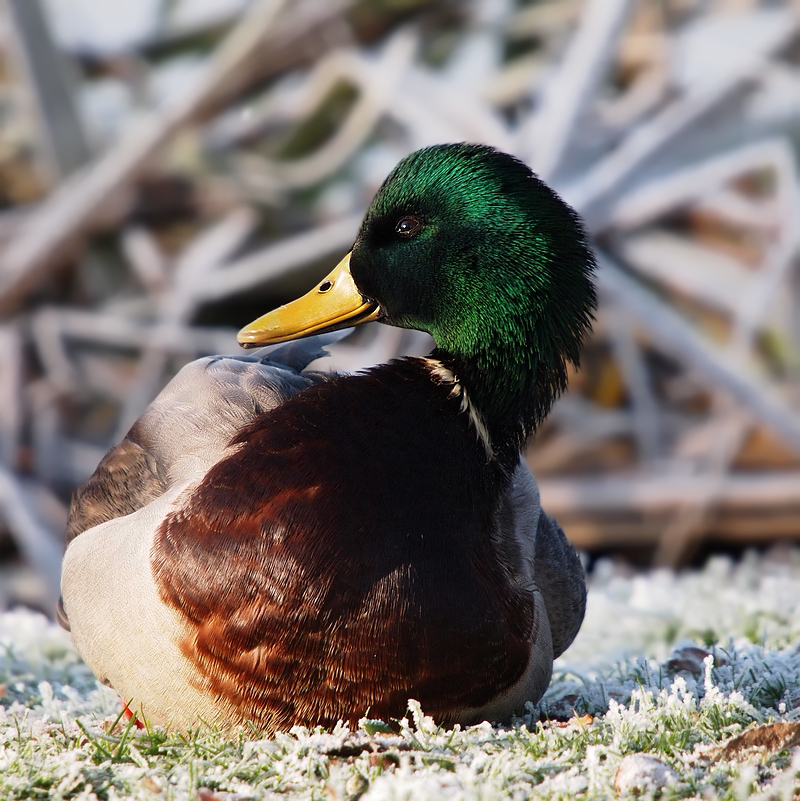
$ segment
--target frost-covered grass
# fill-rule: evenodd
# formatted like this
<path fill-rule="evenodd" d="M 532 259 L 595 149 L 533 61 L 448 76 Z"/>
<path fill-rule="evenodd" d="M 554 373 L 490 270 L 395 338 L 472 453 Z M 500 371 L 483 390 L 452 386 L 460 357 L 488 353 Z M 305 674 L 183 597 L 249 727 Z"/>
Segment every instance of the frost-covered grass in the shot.
<path fill-rule="evenodd" d="M 342 728 L 327 733 L 300 729 L 266 740 L 246 732 L 229 741 L 206 729 L 181 735 L 133 728 L 119 720 L 120 702 L 113 692 L 99 685 L 72 650 L 68 636 L 40 616 L 20 610 L 0 617 L 0 798 L 258 799 L 263 798 L 375 799 L 616 798 L 617 788 L 646 798 L 795 799 L 800 787 L 800 551 L 786 551 L 769 559 L 748 558 L 738 565 L 716 558 L 703 571 L 675 575 L 667 572 L 628 576 L 609 565 L 600 565 L 593 578 L 586 622 L 576 643 L 557 664 L 553 683 L 541 704 L 513 726 L 441 730 L 412 701 L 407 717 L 393 728 L 368 720 L 355 733 Z M 756 727 L 748 744 L 730 739 Z"/>

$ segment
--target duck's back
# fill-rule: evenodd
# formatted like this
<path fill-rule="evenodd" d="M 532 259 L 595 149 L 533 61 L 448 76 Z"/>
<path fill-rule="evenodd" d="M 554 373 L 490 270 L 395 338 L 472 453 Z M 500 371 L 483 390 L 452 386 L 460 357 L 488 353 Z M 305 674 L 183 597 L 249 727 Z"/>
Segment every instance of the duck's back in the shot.
<path fill-rule="evenodd" d="M 194 481 L 223 456 L 233 436 L 251 421 L 321 379 L 318 374 L 304 375 L 286 363 L 297 345 L 281 348 L 280 363 L 269 356 L 244 358 L 209 357 L 192 362 L 184 367 L 132 427 L 121 443 L 107 453 L 90 479 L 73 496 L 66 532 L 67 546 L 79 534 L 103 522 L 129 514 L 159 498 L 173 486 Z M 300 368 L 325 351 L 312 346 L 296 364 Z"/>

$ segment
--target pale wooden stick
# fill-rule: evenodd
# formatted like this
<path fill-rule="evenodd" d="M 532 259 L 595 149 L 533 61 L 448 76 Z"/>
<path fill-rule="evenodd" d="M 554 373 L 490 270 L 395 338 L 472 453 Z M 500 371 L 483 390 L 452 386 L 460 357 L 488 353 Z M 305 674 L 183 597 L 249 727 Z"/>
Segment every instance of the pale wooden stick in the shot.
<path fill-rule="evenodd" d="M 76 170 L 91 158 L 91 150 L 74 100 L 76 81 L 73 66 L 53 41 L 40 0 L 6 0 L 7 18 L 13 28 L 13 33 L 8 37 L 11 53 L 15 55 L 19 73 L 23 74 L 39 120 L 37 132 L 42 144 L 38 152 L 42 156 L 48 179 L 52 183 Z"/>
<path fill-rule="evenodd" d="M 532 162 L 532 166 L 544 180 L 551 180 L 559 168 L 577 130 L 578 120 L 606 74 L 610 62 L 616 52 L 620 33 L 633 5 L 632 0 L 588 0 L 584 6 L 578 26 L 562 62 L 543 90 L 540 104 L 529 130 L 525 132 L 527 141 L 519 143 L 522 151 Z"/>
<path fill-rule="evenodd" d="M 719 431 L 711 451 L 704 455 L 704 494 L 690 503 L 680 502 L 677 511 L 662 532 L 653 561 L 655 565 L 675 568 L 687 554 L 691 545 L 705 529 L 722 500 L 722 494 L 729 477 L 730 466 L 741 447 L 751 425 L 751 419 L 736 408 L 730 410 L 731 404 L 728 398 L 716 404 L 728 408 L 728 413 L 718 413 L 717 427 Z"/>
<path fill-rule="evenodd" d="M 44 579 L 47 595 L 46 602 L 53 607 L 58 598 L 62 548 L 57 535 L 43 524 L 33 510 L 34 495 L 30 487 L 8 470 L 0 467 L 0 511 L 20 552 L 28 563 Z"/>
<path fill-rule="evenodd" d="M 149 294 L 158 297 L 165 289 L 168 283 L 167 268 L 167 259 L 154 237 L 147 229 L 137 226 L 127 228 L 121 235 L 122 249 L 135 274 Z"/>
<path fill-rule="evenodd" d="M 658 404 L 650 384 L 650 379 L 639 347 L 634 338 L 633 326 L 625 310 L 616 308 L 617 304 L 612 304 L 611 309 L 606 310 L 606 322 L 608 329 L 610 342 L 617 361 L 624 375 L 632 403 L 636 439 L 638 444 L 640 460 L 651 463 L 661 455 L 663 448 L 662 428 Z"/>
<path fill-rule="evenodd" d="M 667 474 L 653 475 L 639 475 L 568 478 L 546 478 L 538 480 L 543 506 L 552 516 L 568 518 L 590 515 L 615 514 L 630 512 L 654 514 L 673 511 L 679 504 L 704 506 L 711 487 L 717 489 L 718 477 L 689 474 Z M 718 489 L 718 502 L 726 512 L 790 507 L 800 509 L 800 474 L 796 470 L 780 473 L 739 473 L 726 475 Z"/>
<path fill-rule="evenodd" d="M 55 336 L 106 345 L 111 348 L 143 348 L 153 340 L 152 324 L 111 310 L 85 311 L 75 309 L 45 308 L 34 314 L 33 327 L 41 359 L 46 351 L 51 350 Z M 169 330 L 170 336 L 162 340 L 161 345 L 176 354 L 190 354 L 202 352 L 236 352 L 236 329 L 192 326 L 177 324 Z M 37 334 L 47 329 L 48 335 L 40 341 Z M 63 349 L 55 352 L 55 356 L 64 353 Z M 53 365 L 56 375 L 59 370 Z"/>
<path fill-rule="evenodd" d="M 241 293 L 259 285 L 266 285 L 281 279 L 303 265 L 340 251 L 344 254 L 345 249 L 352 245 L 358 230 L 363 214 L 359 213 L 344 217 L 295 236 L 287 237 L 252 254 L 246 255 L 216 271 L 194 290 L 196 302 L 210 302 Z"/>
<path fill-rule="evenodd" d="M 588 550 L 625 548 L 642 549 L 657 546 L 663 530 L 663 522 L 654 516 L 639 520 L 636 516 L 598 516 L 570 517 L 562 513 L 559 519 L 569 540 L 578 548 Z M 770 509 L 758 509 L 753 512 L 728 511 L 719 510 L 713 522 L 713 532 L 728 545 L 752 547 L 757 544 L 769 545 L 781 540 L 797 542 L 800 529 L 800 509 L 781 511 Z"/>
<path fill-rule="evenodd" d="M 23 418 L 22 402 L 23 376 L 22 339 L 17 325 L 13 324 L 0 325 L 0 463 L 13 470 L 17 458 Z"/>

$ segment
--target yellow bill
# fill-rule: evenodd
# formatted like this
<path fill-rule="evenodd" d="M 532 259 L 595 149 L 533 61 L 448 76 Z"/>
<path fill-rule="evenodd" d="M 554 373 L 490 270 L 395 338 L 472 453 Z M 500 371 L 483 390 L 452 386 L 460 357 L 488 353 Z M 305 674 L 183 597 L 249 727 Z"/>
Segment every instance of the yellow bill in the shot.
<path fill-rule="evenodd" d="M 259 347 L 288 341 L 315 334 L 333 331 L 378 319 L 381 313 L 380 305 L 363 297 L 357 288 L 350 272 L 350 253 L 348 253 L 330 274 L 315 288 L 298 299 L 264 315 L 242 329 L 238 334 L 237 339 L 240 345 L 246 348 Z"/>

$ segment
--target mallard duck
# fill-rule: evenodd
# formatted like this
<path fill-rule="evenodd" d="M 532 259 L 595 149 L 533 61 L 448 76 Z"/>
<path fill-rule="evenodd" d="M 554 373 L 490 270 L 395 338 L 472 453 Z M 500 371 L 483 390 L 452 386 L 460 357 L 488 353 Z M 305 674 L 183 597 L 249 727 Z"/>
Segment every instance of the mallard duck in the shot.
<path fill-rule="evenodd" d="M 430 332 L 437 345 L 427 358 L 400 358 L 353 375 L 325 376 L 301 371 L 320 351 L 315 339 L 244 359 L 215 357 L 193 362 L 176 376 L 72 500 L 62 581 L 62 614 L 79 652 L 98 677 L 153 723 L 183 727 L 201 720 L 225 729 L 249 722 L 260 731 L 402 717 L 410 697 L 442 724 L 506 720 L 543 695 L 551 676 L 553 659 L 573 641 L 584 615 L 585 581 L 580 561 L 557 524 L 540 508 L 538 490 L 519 452 L 565 386 L 567 362 L 576 363 L 594 309 L 593 258 L 577 215 L 521 162 L 487 146 L 461 144 L 427 147 L 402 160 L 375 195 L 350 253 L 309 294 L 256 320 L 238 334 L 244 347 L 268 346 L 373 321 Z"/>

